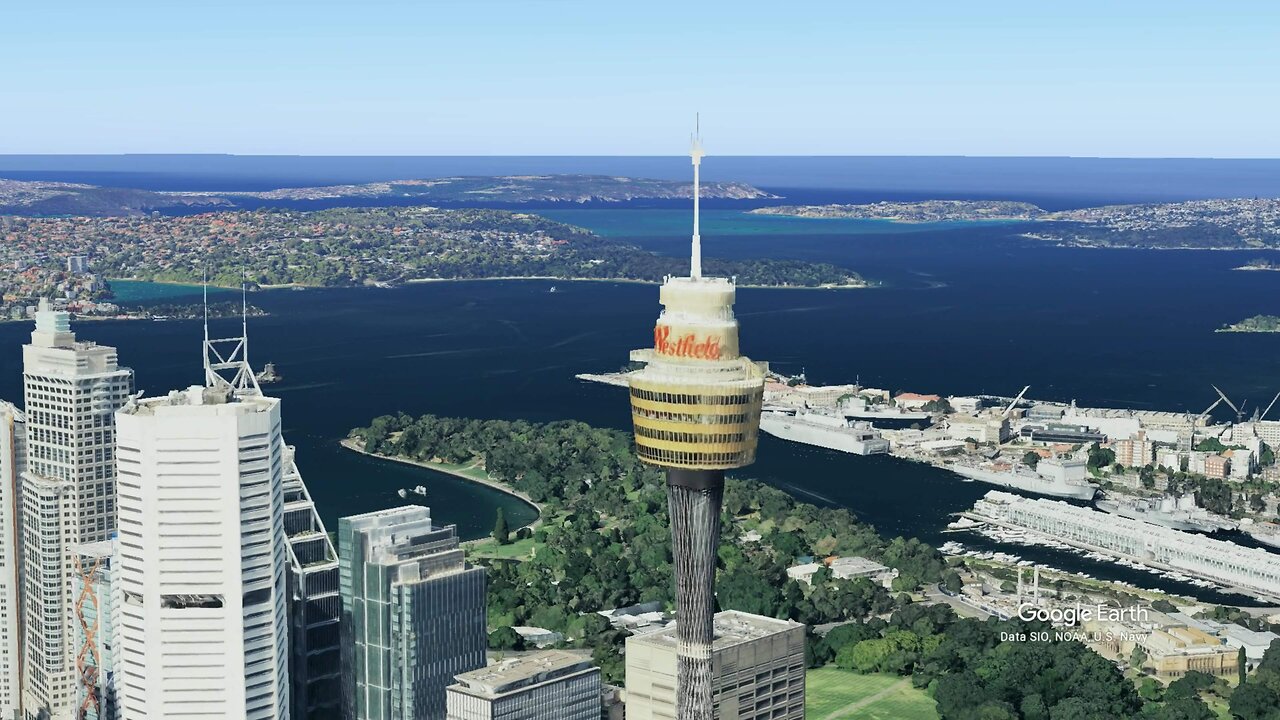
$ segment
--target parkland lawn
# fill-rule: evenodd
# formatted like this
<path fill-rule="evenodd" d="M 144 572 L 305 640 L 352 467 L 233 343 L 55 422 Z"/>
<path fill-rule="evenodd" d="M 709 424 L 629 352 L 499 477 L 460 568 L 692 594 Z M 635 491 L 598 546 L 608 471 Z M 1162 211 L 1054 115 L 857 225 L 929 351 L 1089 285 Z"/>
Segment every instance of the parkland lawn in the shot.
<path fill-rule="evenodd" d="M 829 666 L 807 672 L 806 680 L 806 720 L 938 720 L 934 701 L 921 690 L 915 689 L 908 678 L 884 675 L 863 675 Z"/>

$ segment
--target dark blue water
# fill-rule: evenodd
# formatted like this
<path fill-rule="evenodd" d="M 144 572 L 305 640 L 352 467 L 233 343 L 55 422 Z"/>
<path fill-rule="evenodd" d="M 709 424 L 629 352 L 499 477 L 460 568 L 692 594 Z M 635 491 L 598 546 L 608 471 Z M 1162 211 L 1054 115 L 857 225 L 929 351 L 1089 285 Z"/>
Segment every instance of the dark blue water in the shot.
<path fill-rule="evenodd" d="M 738 180 L 811 201 L 857 201 L 935 197 L 1024 199 L 1051 208 L 1098 204 L 1218 197 L 1280 196 L 1280 160 L 1037 158 L 980 157 L 712 157 L 703 162 L 704 177 L 709 180 Z M 156 190 L 251 190 L 455 175 L 594 173 L 685 180 L 690 174 L 688 157 L 360 157 L 185 155 L 0 155 L 0 177 L 67 181 Z"/>
<path fill-rule="evenodd" d="M 838 259 L 888 283 L 876 290 L 740 290 L 738 308 L 745 351 L 786 371 L 804 368 L 815 382 L 851 381 L 923 392 L 1012 394 L 1028 383 L 1034 397 L 1097 404 L 1199 411 L 1212 400 L 1211 382 L 1233 395 L 1261 401 L 1279 390 L 1280 335 L 1213 334 L 1214 327 L 1258 312 L 1280 312 L 1280 274 L 1231 272 L 1244 257 L 1236 253 L 1070 250 L 1029 243 L 989 228 L 890 234 L 709 237 L 709 245 L 743 255 L 762 254 Z M 287 381 L 270 389 L 283 398 L 286 438 L 297 445 L 301 467 L 326 519 L 401 503 L 394 490 L 425 483 L 437 519 L 457 523 L 467 537 L 489 531 L 497 503 L 518 514 L 520 504 L 453 478 L 355 456 L 335 444 L 350 428 L 391 411 L 546 421 L 566 417 L 625 429 L 628 403 L 620 389 L 575 381 L 575 372 L 616 370 L 632 348 L 646 344 L 658 308 L 656 287 L 638 284 L 554 283 L 531 281 L 425 283 L 395 290 L 348 289 L 263 292 L 251 299 L 273 315 L 251 320 L 253 360 L 276 362 Z M 757 463 L 744 472 L 816 502 L 847 506 L 886 535 L 915 535 L 937 543 L 948 514 L 967 508 L 990 488 L 929 467 L 883 458 L 860 458 L 763 438 Z M 81 336 L 120 347 L 121 360 L 137 370 L 139 388 L 156 395 L 200 380 L 198 322 L 81 322 Z M 0 332 L 0 397 L 18 398 L 20 347 L 30 326 L 6 323 Z M 1148 575 L 1047 554 L 1042 559 L 1094 574 L 1190 591 Z M 676 238 L 641 239 L 656 249 L 684 252 Z"/>

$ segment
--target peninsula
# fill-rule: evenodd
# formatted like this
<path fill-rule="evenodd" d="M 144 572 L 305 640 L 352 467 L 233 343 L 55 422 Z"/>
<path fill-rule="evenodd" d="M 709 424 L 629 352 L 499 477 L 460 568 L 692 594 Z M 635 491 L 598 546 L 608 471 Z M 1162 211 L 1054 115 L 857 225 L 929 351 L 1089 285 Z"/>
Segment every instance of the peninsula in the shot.
<path fill-rule="evenodd" d="M 532 278 L 656 281 L 683 268 L 684 259 L 655 254 L 619 239 L 602 238 L 584 229 L 528 213 L 485 209 L 442 209 L 430 207 L 390 207 L 382 208 L 344 208 L 314 211 L 244 210 L 173 216 L 59 217 L 0 216 L 0 283 L 9 302 L 24 308 L 30 298 L 50 295 L 57 287 L 76 294 L 68 299 L 110 299 L 109 279 L 201 283 L 208 267 L 214 269 L 210 284 L 237 288 L 244 277 L 254 286 L 391 286 L 410 281 L 463 279 Z M 742 286 L 795 287 L 861 287 L 867 284 L 855 272 L 829 264 L 794 260 L 706 259 L 707 271 L 736 277 Z"/>
<path fill-rule="evenodd" d="M 1006 201 L 931 200 L 918 202 L 888 202 L 854 205 L 775 206 L 753 209 L 753 214 L 825 219 L 862 219 L 909 223 L 1019 221 L 1036 224 L 1022 236 L 1072 247 L 1109 248 L 1233 250 L 1260 249 L 1280 249 L 1280 199 L 1242 198 L 1092 207 L 1050 212 L 1029 203 Z M 1266 260 L 1248 263 L 1240 270 L 1273 270 L 1278 268 Z"/>
<path fill-rule="evenodd" d="M 929 223 L 952 222 L 1038 220 L 1046 214 L 1041 208 L 1025 202 L 1005 201 L 930 200 L 919 202 L 881 202 L 866 204 L 792 205 L 769 206 L 750 210 L 750 214 L 826 219 L 855 219 L 882 220 L 904 223 Z"/>
<path fill-rule="evenodd" d="M 624 202 L 638 200 L 675 200 L 692 198 L 692 185 L 683 181 L 577 174 L 514 176 L 471 176 L 399 180 L 358 184 L 276 189 L 267 191 L 225 192 L 159 191 L 106 187 L 76 183 L 0 179 L 0 215 L 55 215 L 122 216 L 139 215 L 154 211 L 187 212 L 209 209 L 255 208 L 271 204 L 316 201 L 351 200 L 360 204 L 384 202 L 400 205 L 416 203 L 484 204 Z M 702 198 L 750 200 L 774 199 L 778 197 L 741 182 L 713 182 L 702 184 Z"/>

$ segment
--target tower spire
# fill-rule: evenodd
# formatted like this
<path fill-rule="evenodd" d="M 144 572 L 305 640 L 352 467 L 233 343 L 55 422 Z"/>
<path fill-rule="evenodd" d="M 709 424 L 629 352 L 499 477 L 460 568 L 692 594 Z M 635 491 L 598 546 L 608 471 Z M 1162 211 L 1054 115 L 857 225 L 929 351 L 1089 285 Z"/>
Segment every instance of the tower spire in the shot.
<path fill-rule="evenodd" d="M 690 277 L 695 280 L 700 279 L 702 274 L 702 264 L 699 223 L 700 219 L 699 196 L 699 179 L 700 163 L 704 153 L 701 142 L 700 131 L 700 116 L 695 114 L 695 132 L 692 136 L 690 154 L 693 167 L 694 180 L 693 185 L 693 227 Z"/>
<path fill-rule="evenodd" d="M 206 386 L 216 388 L 226 388 L 241 394 L 261 394 L 256 374 L 248 363 L 247 301 L 247 289 L 242 281 L 242 331 L 240 337 L 211 339 L 209 334 L 207 292 L 207 271 L 204 292 L 204 329 L 203 358 Z"/>

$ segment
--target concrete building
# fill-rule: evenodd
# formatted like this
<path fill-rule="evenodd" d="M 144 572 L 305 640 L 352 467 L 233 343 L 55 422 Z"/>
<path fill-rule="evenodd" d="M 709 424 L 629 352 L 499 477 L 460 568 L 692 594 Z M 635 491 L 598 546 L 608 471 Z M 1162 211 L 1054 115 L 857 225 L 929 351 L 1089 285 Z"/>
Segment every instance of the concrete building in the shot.
<path fill-rule="evenodd" d="M 454 526 L 433 527 L 429 509 L 417 505 L 340 518 L 339 523 L 340 573 L 342 602 L 343 717 L 349 720 L 438 720 L 446 717 L 446 688 L 454 682 L 454 676 L 485 667 L 487 643 L 486 577 L 484 569 L 466 563 Z"/>
<path fill-rule="evenodd" d="M 799 623 L 726 610 L 715 615 L 715 634 L 711 657 L 714 717 L 720 720 L 801 720 L 804 716 L 805 678 L 805 626 Z M 677 632 L 672 628 L 649 634 L 632 636 L 626 639 L 627 720 L 668 720 L 676 717 Z"/>
<path fill-rule="evenodd" d="M 73 256 L 68 257 L 66 262 L 67 272 L 70 274 L 82 274 L 88 271 L 88 259 L 84 256 Z"/>
<path fill-rule="evenodd" d="M 981 443 L 990 443 L 997 444 L 1005 442 L 1012 437 L 1011 425 L 1008 419 L 997 415 L 980 415 L 973 417 L 952 415 L 948 418 L 947 423 L 948 427 L 947 434 L 948 439 L 964 441 L 971 440 Z"/>
<path fill-rule="evenodd" d="M 918 411 L 924 409 L 925 406 L 933 403 L 937 403 L 941 400 L 940 396 L 933 394 L 922 394 L 911 392 L 903 392 L 893 397 L 894 404 L 901 409 Z"/>
<path fill-rule="evenodd" d="M 284 458 L 279 401 L 252 393 L 239 397 L 231 388 L 195 386 L 163 397 L 132 401 L 116 415 L 119 441 L 118 668 L 116 676 L 123 718 L 227 717 L 254 720 L 285 720 L 290 717 L 289 659 L 286 576 L 289 564 L 283 524 L 283 478 Z"/>
<path fill-rule="evenodd" d="M 26 430 L 25 415 L 10 403 L 0 401 L 0 718 L 7 720 L 14 717 L 21 707 L 23 667 L 20 642 L 22 610 L 21 604 L 20 505 L 20 478 L 25 469 L 26 457 Z"/>
<path fill-rule="evenodd" d="M 693 198 L 693 228 L 689 277 L 666 277 L 659 293 L 663 310 L 655 324 L 653 348 L 631 353 L 646 365 L 628 376 L 635 445 L 639 460 L 665 469 L 674 561 L 678 631 L 681 637 L 678 679 L 682 718 L 711 718 L 711 686 L 710 647 L 713 639 L 714 591 L 725 471 L 747 466 L 755 461 L 763 397 L 764 370 L 739 352 L 739 324 L 732 311 L 736 298 L 736 281 L 703 276 L 699 224 L 699 170 L 703 152 L 696 136 L 690 152 L 694 173 Z"/>
<path fill-rule="evenodd" d="M 77 561 L 77 570 L 74 580 L 74 592 L 80 616 L 85 622 L 76 626 L 76 645 L 84 649 L 85 655 L 78 659 L 81 681 L 78 691 L 77 706 L 80 720 L 114 720 L 119 717 L 118 699 L 116 693 L 115 673 L 117 669 L 115 630 L 114 576 L 116 545 L 115 539 L 73 548 Z"/>
<path fill-rule="evenodd" d="M 457 683 L 447 688 L 447 720 L 600 720 L 603 688 L 600 669 L 592 665 L 589 660 L 561 651 L 549 651 L 502 661 L 491 666 L 457 675 Z"/>
<path fill-rule="evenodd" d="M 1091 620 L 1084 623 L 1084 630 L 1100 640 L 1095 643 L 1104 654 L 1116 658 L 1128 658 L 1135 646 L 1141 647 L 1146 657 L 1144 665 L 1162 679 L 1169 680 L 1181 677 L 1194 670 L 1216 676 L 1231 676 L 1237 673 L 1238 649 L 1225 644 L 1217 637 L 1198 628 L 1182 625 L 1165 625 L 1155 628 L 1148 623 Z"/>
<path fill-rule="evenodd" d="M 1276 633 L 1265 631 L 1255 631 L 1234 623 L 1224 623 L 1206 619 L 1197 619 L 1182 613 L 1169 613 L 1168 616 L 1173 623 L 1185 625 L 1215 636 L 1226 645 L 1237 651 L 1242 647 L 1246 649 L 1246 657 L 1252 665 L 1261 661 L 1265 653 L 1274 641 L 1280 638 Z"/>
<path fill-rule="evenodd" d="M 832 578 L 841 579 L 867 578 L 888 588 L 898 572 L 876 562 L 857 556 L 832 557 L 820 562 L 807 563 L 790 567 L 786 570 L 789 577 L 805 584 L 811 584 L 814 574 L 822 567 L 829 568 Z"/>
<path fill-rule="evenodd" d="M 27 417 L 27 470 L 21 477 L 24 603 L 22 625 L 24 636 L 23 713 L 31 719 L 46 707 L 52 720 L 69 720 L 74 716 L 80 678 L 76 662 L 85 648 L 75 647 L 75 606 L 72 594 L 75 559 L 71 547 L 105 541 L 116 526 L 115 412 L 133 392 L 132 370 L 118 366 L 116 349 L 75 339 L 68 312 L 55 310 L 43 299 L 35 315 L 36 323 L 31 342 L 23 347 L 25 409 Z"/>

